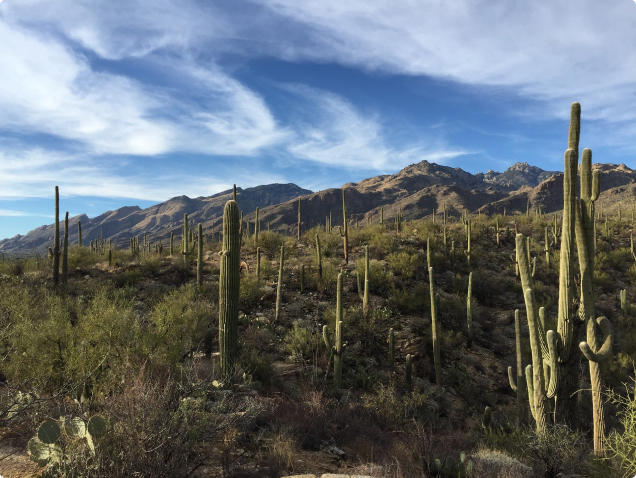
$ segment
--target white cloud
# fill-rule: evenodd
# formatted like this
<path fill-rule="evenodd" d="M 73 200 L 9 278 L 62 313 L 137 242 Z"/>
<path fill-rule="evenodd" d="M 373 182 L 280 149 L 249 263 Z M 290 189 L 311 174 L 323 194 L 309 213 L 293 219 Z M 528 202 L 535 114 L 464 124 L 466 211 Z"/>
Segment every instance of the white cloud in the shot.
<path fill-rule="evenodd" d="M 303 85 L 294 85 L 285 87 L 297 96 L 300 103 L 297 108 L 304 113 L 295 122 L 297 135 L 288 145 L 289 152 L 295 157 L 334 167 L 343 167 L 367 170 L 393 171 L 405 166 L 425 159 L 439 163 L 469 152 L 456 148 L 449 148 L 438 138 L 393 148 L 387 144 L 386 133 L 378 115 L 365 115 L 339 95 Z"/>
<path fill-rule="evenodd" d="M 3 209 L 0 209 L 0 216 L 5 217 L 25 217 L 29 216 L 40 217 L 53 217 L 53 215 L 50 215 L 38 213 L 32 213 L 23 211 Z"/>
<path fill-rule="evenodd" d="M 175 164 L 161 167 L 154 167 L 151 174 L 144 172 L 130 172 L 128 161 L 111 158 L 107 163 L 100 162 L 99 158 L 57 153 L 41 149 L 34 149 L 25 151 L 3 152 L 0 147 L 0 167 L 3 179 L 3 186 L 0 190 L 0 199 L 41 198 L 52 197 L 55 185 L 59 186 L 61 197 L 81 196 L 140 199 L 160 202 L 173 197 L 186 194 L 191 197 L 207 196 L 229 188 L 236 179 L 225 172 L 214 175 L 204 174 L 193 174 L 189 169 L 175 170 Z M 280 177 L 274 174 L 254 172 L 241 175 L 241 187 L 248 187 L 269 182 L 283 182 Z"/>
<path fill-rule="evenodd" d="M 64 2 L 40 2 L 29 0 L 9 4 L 0 10 L 0 64 L 12 66 L 0 70 L 0 128 L 21 133 L 45 133 L 76 142 L 94 154 L 132 154 L 149 156 L 178 151 L 231 155 L 251 155 L 284 139 L 288 132 L 280 129 L 261 97 L 221 70 L 211 61 L 190 61 L 186 50 L 178 54 L 150 56 L 142 67 L 152 68 L 163 84 L 157 85 L 137 77 L 114 73 L 106 68 L 96 69 L 89 57 L 69 42 L 69 38 L 77 41 L 97 55 L 108 59 L 139 58 L 165 46 L 180 46 L 179 32 L 186 32 L 206 21 L 207 15 L 181 14 L 184 10 L 165 0 L 156 11 L 133 1 L 125 11 L 109 2 L 69 4 L 63 9 Z M 62 29 L 61 33 L 52 28 L 51 23 Z M 144 28 L 145 19 L 150 27 Z"/>
<path fill-rule="evenodd" d="M 586 118 L 601 119 L 612 122 L 636 119 L 636 58 L 633 54 L 636 44 L 636 10 L 627 2 L 598 2 L 594 0 L 541 2 L 510 2 L 506 0 L 401 0 L 342 1 L 338 0 L 261 0 L 257 2 L 286 18 L 304 33 L 302 42 L 295 35 L 294 42 L 272 42 L 271 46 L 280 46 L 275 54 L 291 60 L 308 59 L 339 62 L 348 65 L 406 75 L 426 75 L 472 85 L 504 87 L 525 96 L 546 101 L 543 105 L 551 114 L 567 118 L 570 103 L 576 100 L 582 103 Z"/>

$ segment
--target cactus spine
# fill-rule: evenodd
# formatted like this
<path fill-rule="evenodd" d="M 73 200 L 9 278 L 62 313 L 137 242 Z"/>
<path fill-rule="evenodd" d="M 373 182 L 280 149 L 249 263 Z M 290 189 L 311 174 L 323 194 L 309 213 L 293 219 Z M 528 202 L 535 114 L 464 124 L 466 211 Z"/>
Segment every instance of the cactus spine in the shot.
<path fill-rule="evenodd" d="M 275 318 L 277 321 L 279 317 L 282 295 L 283 272 L 284 266 L 284 244 L 281 247 L 281 255 L 280 260 L 278 280 L 276 301 Z"/>
<path fill-rule="evenodd" d="M 238 314 L 240 279 L 240 252 L 239 215 L 238 204 L 234 201 L 228 201 L 224 207 L 223 228 L 223 242 L 220 261 L 219 294 L 219 336 L 221 373 L 224 381 L 229 381 L 234 370 L 237 352 Z"/>
<path fill-rule="evenodd" d="M 78 221 L 78 246 L 81 247 L 82 247 L 82 234 L 81 225 L 81 221 Z"/>
<path fill-rule="evenodd" d="M 432 337 L 433 342 L 434 364 L 437 386 L 441 386 L 441 369 L 440 346 L 441 324 L 438 323 L 436 310 L 433 268 L 429 267 L 430 296 L 431 300 Z"/>
<path fill-rule="evenodd" d="M 202 287 L 203 279 L 203 238 L 202 225 L 200 222 L 198 225 L 198 236 L 197 247 L 198 251 L 197 258 L 197 284 Z"/>
<path fill-rule="evenodd" d="M 468 288 L 467 299 L 467 347 L 470 348 L 472 344 L 473 337 L 472 318 L 472 271 L 469 274 Z"/>
<path fill-rule="evenodd" d="M 53 281 L 56 286 L 59 282 L 60 251 L 59 228 L 59 190 L 58 186 L 55 186 L 55 222 L 54 235 L 53 258 Z"/>
<path fill-rule="evenodd" d="M 520 312 L 517 308 L 515 312 L 516 355 L 517 379 L 514 378 L 511 365 L 508 368 L 508 372 L 509 382 L 512 390 L 516 392 L 517 400 L 518 419 L 521 424 L 525 424 L 527 421 L 527 409 L 525 403 L 526 383 L 524 377 L 524 372 L 522 356 L 521 334 L 520 317 Z"/>

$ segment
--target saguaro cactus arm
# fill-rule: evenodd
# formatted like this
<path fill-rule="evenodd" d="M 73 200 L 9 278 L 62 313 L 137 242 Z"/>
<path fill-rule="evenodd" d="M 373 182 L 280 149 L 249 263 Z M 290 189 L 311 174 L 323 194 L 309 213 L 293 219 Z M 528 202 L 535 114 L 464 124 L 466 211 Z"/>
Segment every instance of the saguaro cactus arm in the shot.
<path fill-rule="evenodd" d="M 598 351 L 593 351 L 588 342 L 584 341 L 580 342 L 579 347 L 581 351 L 588 360 L 597 363 L 611 357 L 613 341 L 613 336 L 611 323 L 609 321 L 606 317 L 603 316 L 596 319 L 596 322 L 600 328 L 604 339 L 602 344 Z"/>

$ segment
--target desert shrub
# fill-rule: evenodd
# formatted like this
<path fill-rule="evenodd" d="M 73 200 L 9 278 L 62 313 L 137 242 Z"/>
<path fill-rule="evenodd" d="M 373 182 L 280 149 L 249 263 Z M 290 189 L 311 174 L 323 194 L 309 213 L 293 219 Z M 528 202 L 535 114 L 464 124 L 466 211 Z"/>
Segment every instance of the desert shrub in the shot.
<path fill-rule="evenodd" d="M 473 471 L 470 478 L 533 478 L 533 470 L 529 466 L 525 465 L 514 458 L 503 452 L 496 450 L 492 450 L 483 448 L 470 455 L 473 462 Z"/>
<path fill-rule="evenodd" d="M 422 256 L 418 252 L 411 248 L 407 248 L 387 255 L 386 260 L 391 271 L 396 275 L 406 278 L 410 278 L 414 276 L 417 271 L 424 263 Z"/>
<path fill-rule="evenodd" d="M 378 424 L 385 429 L 393 429 L 397 430 L 403 427 L 409 422 L 414 419 L 425 422 L 431 421 L 435 416 L 430 405 L 433 396 L 428 392 L 414 390 L 403 395 L 399 395 L 394 384 L 387 385 L 380 383 L 377 387 L 374 394 L 369 394 L 364 397 L 364 406 L 373 413 Z"/>
<path fill-rule="evenodd" d="M 137 285 L 139 281 L 143 278 L 143 274 L 140 270 L 135 268 L 136 269 L 129 269 L 122 272 L 117 273 L 113 275 L 113 282 L 116 287 L 124 287 L 133 286 Z"/>
<path fill-rule="evenodd" d="M 147 329 L 144 335 L 145 346 L 148 353 L 172 364 L 176 364 L 185 358 L 185 356 L 201 347 L 206 330 L 213 322 L 213 318 L 216 307 L 201 295 L 194 284 L 189 284 L 171 292 L 161 301 L 155 305 L 147 320 Z"/>
<path fill-rule="evenodd" d="M 381 262 L 371 259 L 369 265 L 369 286 L 370 292 L 379 295 L 385 295 L 390 290 L 393 279 L 393 273 L 385 267 Z M 356 273 L 360 274 L 361 282 L 365 276 L 365 265 L 364 260 L 356 261 Z"/>
<path fill-rule="evenodd" d="M 260 232 L 259 235 L 258 245 L 261 249 L 262 254 L 266 255 L 270 258 L 278 258 L 280 254 L 280 247 L 284 244 L 285 238 L 281 234 L 274 232 L 269 232 Z"/>
<path fill-rule="evenodd" d="M 368 242 L 371 257 L 378 260 L 383 259 L 388 254 L 395 250 L 395 242 L 393 234 L 385 231 L 380 231 L 370 236 Z"/>
<path fill-rule="evenodd" d="M 389 293 L 388 301 L 390 306 L 395 308 L 404 313 L 421 312 L 430 308 L 430 287 L 426 283 L 418 282 L 413 287 L 409 288 L 398 287 L 394 284 L 392 284 Z"/>
<path fill-rule="evenodd" d="M 607 441 L 607 447 L 614 457 L 620 464 L 624 477 L 630 477 L 636 475 L 636 381 L 632 378 L 632 384 L 625 386 L 626 390 L 626 394 L 622 395 L 610 390 L 608 394 L 609 400 L 619 407 L 618 416 L 623 429 L 621 432 L 614 430 Z"/>
<path fill-rule="evenodd" d="M 295 320 L 292 327 L 286 334 L 283 340 L 285 344 L 286 349 L 292 357 L 301 360 L 309 358 L 321 347 L 322 339 L 320 335 L 301 320 Z"/>
<path fill-rule="evenodd" d="M 258 303 L 263 294 L 262 281 L 257 278 L 255 273 L 253 274 L 246 274 L 240 278 L 239 300 L 242 307 L 252 307 Z M 263 273 L 262 269 L 263 261 L 261 263 L 261 274 Z"/>

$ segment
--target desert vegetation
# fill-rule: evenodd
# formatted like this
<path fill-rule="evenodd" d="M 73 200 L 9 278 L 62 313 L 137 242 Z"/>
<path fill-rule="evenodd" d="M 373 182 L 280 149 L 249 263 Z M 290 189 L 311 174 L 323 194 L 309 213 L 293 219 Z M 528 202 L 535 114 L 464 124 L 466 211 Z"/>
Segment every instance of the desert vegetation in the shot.
<path fill-rule="evenodd" d="M 3 260 L 0 266 L 0 439 L 10 454 L 30 457 L 33 476 L 139 477 L 279 477 L 294 473 L 338 472 L 383 477 L 556 477 L 559 473 L 591 477 L 630 477 L 636 475 L 636 393 L 634 371 L 636 356 L 636 291 L 636 258 L 633 245 L 634 213 L 608 214 L 594 208 L 602 187 L 589 150 L 579 152 L 580 106 L 573 104 L 569 140 L 564 157 L 564 207 L 559 213 L 547 215 L 538 208 L 487 214 L 481 211 L 456 211 L 441 204 L 427 217 L 407 219 L 399 209 L 392 218 L 381 207 L 378 221 L 350 221 L 346 191 L 342 190 L 342 223 L 310 227 L 302 221 L 302 199 L 294 202 L 298 218 L 291 235 L 260 228 L 258 207 L 253 222 L 243 220 L 237 195 L 225 205 L 222 233 L 192 227 L 185 216 L 181 237 L 173 235 L 167 245 L 137 234 L 124 249 L 101 237 L 83 245 L 80 223 L 78 244 L 68 242 L 68 214 L 62 234 L 57 218 L 55 239 L 47 256 Z M 59 219 L 59 199 L 56 187 L 54 208 Z"/>

